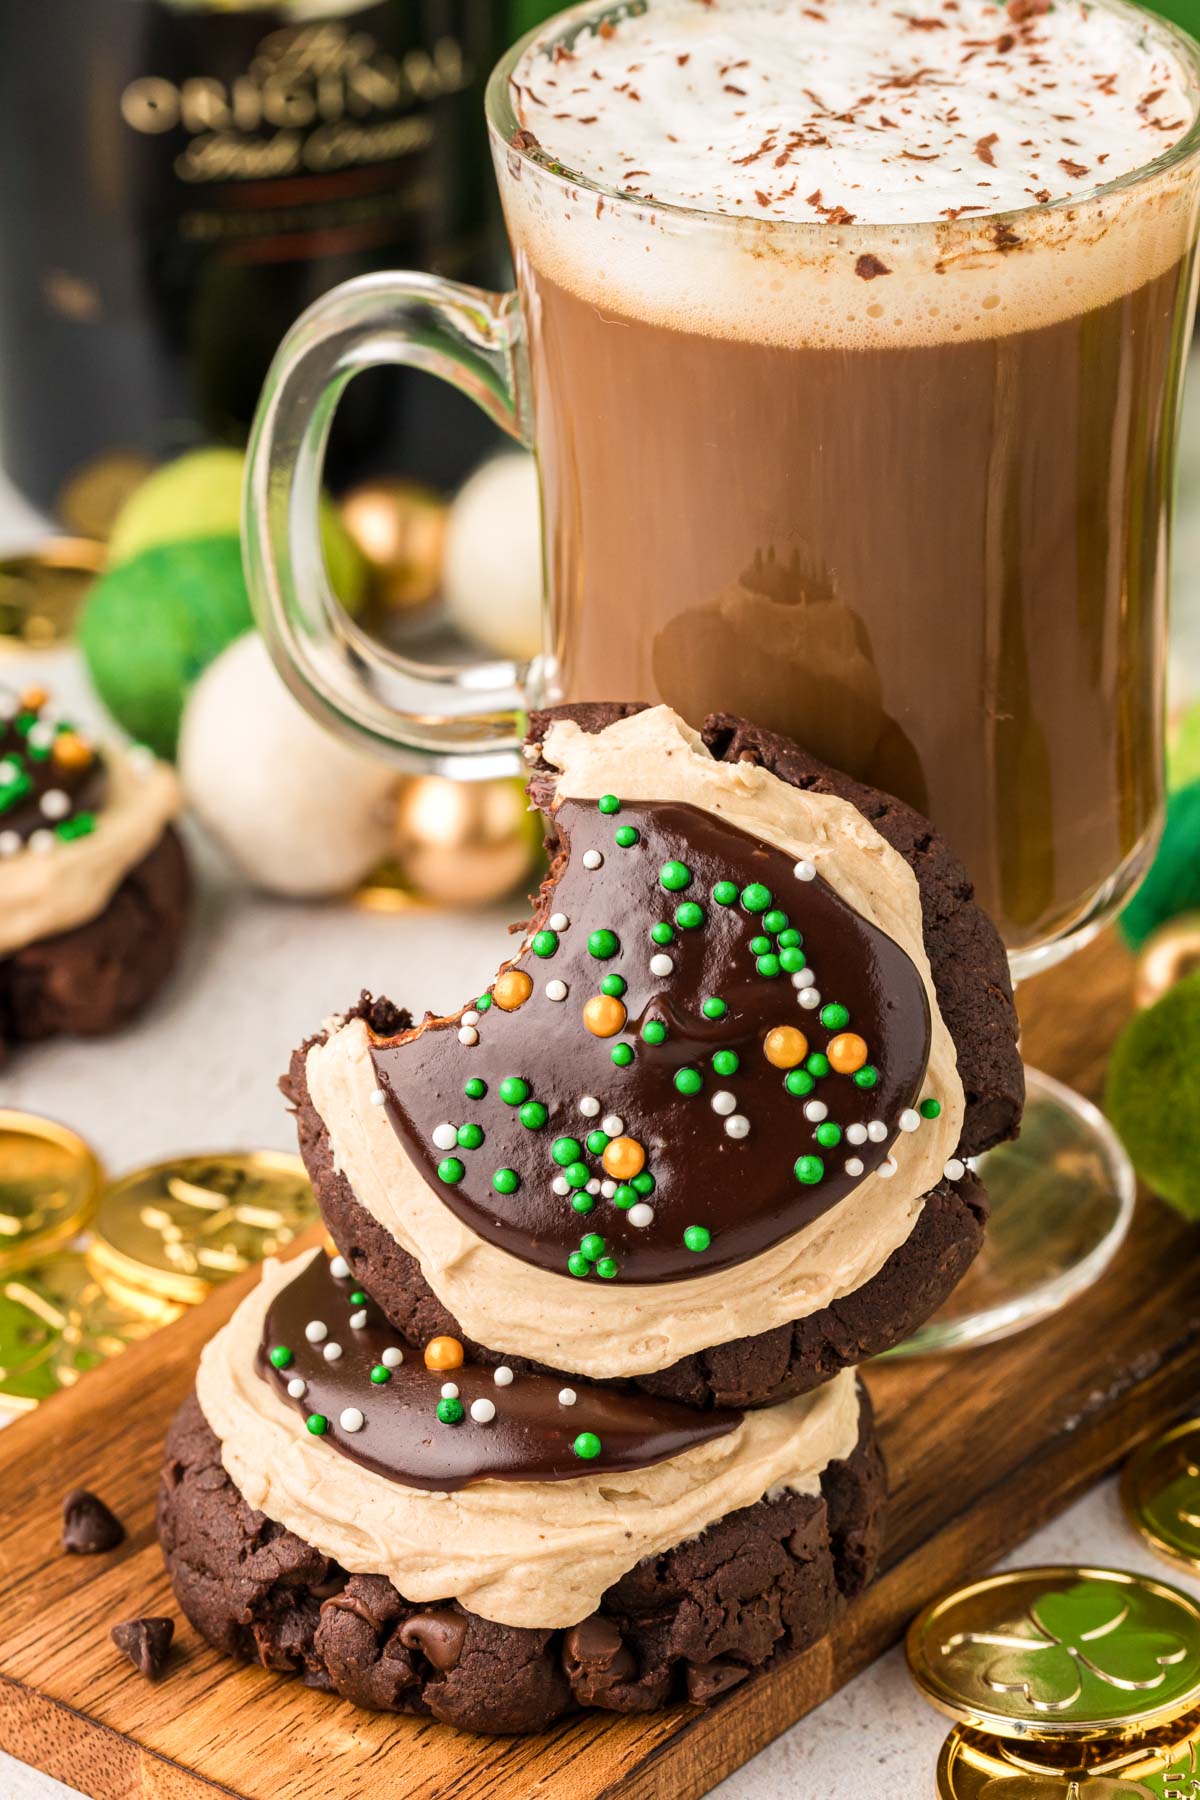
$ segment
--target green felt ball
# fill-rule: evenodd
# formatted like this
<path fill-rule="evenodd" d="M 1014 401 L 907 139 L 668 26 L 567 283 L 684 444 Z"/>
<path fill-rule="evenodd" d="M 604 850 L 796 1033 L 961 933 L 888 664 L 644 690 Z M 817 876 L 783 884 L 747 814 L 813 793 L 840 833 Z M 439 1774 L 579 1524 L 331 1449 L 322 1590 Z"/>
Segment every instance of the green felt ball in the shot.
<path fill-rule="evenodd" d="M 1183 913 L 1200 910 L 1200 778 L 1180 788 L 1168 797 L 1164 835 L 1147 877 L 1121 915 L 1119 923 L 1122 934 L 1133 949 L 1138 949 L 1158 926 Z"/>
<path fill-rule="evenodd" d="M 1183 715 L 1170 737 L 1168 745 L 1168 786 L 1174 791 L 1200 779 L 1200 702 L 1196 702 Z"/>
<path fill-rule="evenodd" d="M 1138 1173 L 1146 1184 L 1190 1220 L 1200 1220 L 1200 1140 L 1195 1129 L 1200 1113 L 1200 969 L 1185 976 L 1153 1006 L 1132 1016 L 1118 1040 L 1110 1062 L 1105 1101 L 1107 1113 L 1123 1142 Z"/>

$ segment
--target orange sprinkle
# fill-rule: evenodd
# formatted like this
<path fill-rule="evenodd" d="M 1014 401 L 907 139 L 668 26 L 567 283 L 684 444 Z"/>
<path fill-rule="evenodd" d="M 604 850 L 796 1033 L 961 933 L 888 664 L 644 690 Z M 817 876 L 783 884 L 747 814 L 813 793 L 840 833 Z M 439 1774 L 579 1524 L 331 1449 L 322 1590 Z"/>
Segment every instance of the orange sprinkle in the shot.
<path fill-rule="evenodd" d="M 424 1361 L 428 1369 L 442 1371 L 458 1368 L 464 1363 L 464 1351 L 461 1342 L 452 1336 L 437 1336 L 426 1345 L 424 1352 Z"/>
<path fill-rule="evenodd" d="M 839 1074 L 853 1074 L 865 1065 L 868 1055 L 868 1044 L 859 1034 L 844 1032 L 834 1037 L 828 1045 L 827 1054 L 831 1067 Z"/>
<path fill-rule="evenodd" d="M 512 968 L 499 975 L 493 987 L 493 1002 L 504 1011 L 515 1011 L 528 1000 L 533 990 L 532 978 L 524 971 Z"/>
<path fill-rule="evenodd" d="M 66 769 L 82 769 L 92 762 L 93 754 L 91 747 L 76 733 L 68 731 L 59 733 L 54 740 L 52 755 L 54 762 Z"/>
<path fill-rule="evenodd" d="M 584 1024 L 590 1033 L 601 1038 L 613 1037 L 622 1030 L 626 1022 L 627 1015 L 625 1006 L 620 1000 L 612 996 L 600 994 L 592 997 L 586 1002 L 583 1011 Z"/>
<path fill-rule="evenodd" d="M 20 704 L 23 710 L 29 712 L 36 712 L 46 705 L 49 697 L 48 692 L 43 686 L 36 685 L 25 688 L 19 695 Z"/>
<path fill-rule="evenodd" d="M 627 1136 L 612 1139 L 603 1151 L 602 1163 L 606 1173 L 616 1181 L 629 1181 L 642 1171 L 646 1160 L 645 1150 L 637 1140 Z"/>
<path fill-rule="evenodd" d="M 775 1067 L 787 1070 L 798 1066 L 807 1054 L 808 1042 L 804 1033 L 796 1028 L 784 1025 L 771 1029 L 765 1038 L 763 1047 L 766 1058 Z"/>

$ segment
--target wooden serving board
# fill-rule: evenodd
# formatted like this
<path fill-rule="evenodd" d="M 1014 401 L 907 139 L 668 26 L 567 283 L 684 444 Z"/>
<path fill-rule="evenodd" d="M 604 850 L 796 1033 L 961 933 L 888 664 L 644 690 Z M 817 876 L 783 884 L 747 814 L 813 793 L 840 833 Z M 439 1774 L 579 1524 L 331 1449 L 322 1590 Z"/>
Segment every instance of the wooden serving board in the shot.
<path fill-rule="evenodd" d="M 241 1282 L 59 1396 L 0 1436 L 0 1746 L 102 1800 L 368 1800 L 600 1800 L 698 1797 L 890 1646 L 925 1599 L 1005 1553 L 1122 1458 L 1135 1440 L 1195 1401 L 1200 1373 L 1200 1286 L 1193 1267 L 1200 1239 L 1162 1205 L 1143 1197 L 1127 1246 L 1106 1279 L 1052 1320 L 1007 1342 L 944 1359 L 876 1366 L 867 1376 L 881 1422 L 893 1493 L 884 1574 L 847 1613 L 833 1636 L 774 1672 L 746 1681 L 711 1709 L 623 1719 L 601 1714 L 572 1719 L 535 1740 L 486 1740 L 410 1719 L 369 1714 L 258 1668 L 239 1668 L 216 1656 L 181 1622 L 172 1673 L 157 1687 L 138 1679 L 108 1641 L 112 1623 L 147 1612 L 177 1614 L 153 1537 L 153 1509 L 163 1436 L 171 1413 L 190 1387 L 199 1349 L 245 1291 Z M 1108 1049 L 1130 1004 L 1131 962 L 1111 937 L 1044 977 L 1025 996 L 1027 1059 L 1087 1092 L 1098 1089 Z M 97 1488 L 129 1526 L 129 1542 L 112 1557 L 66 1558 L 57 1547 L 60 1497 L 75 1484 Z"/>

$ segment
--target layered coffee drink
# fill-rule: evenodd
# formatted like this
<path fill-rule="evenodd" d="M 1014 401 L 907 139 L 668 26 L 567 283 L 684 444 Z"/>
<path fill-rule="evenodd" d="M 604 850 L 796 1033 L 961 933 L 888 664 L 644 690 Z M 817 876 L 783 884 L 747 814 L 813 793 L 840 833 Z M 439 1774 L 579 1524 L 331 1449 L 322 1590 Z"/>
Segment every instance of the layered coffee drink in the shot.
<path fill-rule="evenodd" d="M 741 711 L 929 814 L 959 852 L 1012 951 L 1029 952 L 1086 925 L 1133 882 L 1152 849 L 1159 819 L 1168 534 L 1182 351 L 1192 321 L 1196 194 L 1194 73 L 1178 40 L 1133 7 L 1019 0 L 652 0 L 549 29 L 520 59 L 509 84 L 516 134 L 497 154 L 526 323 L 545 513 L 554 656 L 565 699 L 662 698 L 695 724 L 710 709 Z"/>

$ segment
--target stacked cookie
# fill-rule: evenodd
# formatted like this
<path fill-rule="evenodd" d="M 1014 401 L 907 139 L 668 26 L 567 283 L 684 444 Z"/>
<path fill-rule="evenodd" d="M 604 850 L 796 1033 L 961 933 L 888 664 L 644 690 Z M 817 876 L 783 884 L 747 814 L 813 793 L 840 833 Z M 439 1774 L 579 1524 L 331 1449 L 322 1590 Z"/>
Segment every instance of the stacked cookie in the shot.
<path fill-rule="evenodd" d="M 518 956 L 459 1014 L 421 1021 L 368 997 L 296 1053 L 285 1087 L 337 1259 L 274 1267 L 203 1356 L 197 1391 L 172 1429 L 160 1506 L 160 1535 L 182 1607 L 211 1642 L 378 1708 L 424 1713 L 477 1731 L 533 1731 L 578 1705 L 629 1711 L 710 1698 L 824 1633 L 841 1601 L 869 1579 L 878 1553 L 884 1476 L 855 1365 L 910 1333 L 950 1291 L 980 1246 L 987 1204 L 967 1159 L 1018 1129 L 1022 1088 L 1006 959 L 959 866 L 923 819 L 735 718 L 713 717 L 699 736 L 664 708 L 583 707 L 533 720 L 530 793 L 548 818 L 552 867 Z"/>

